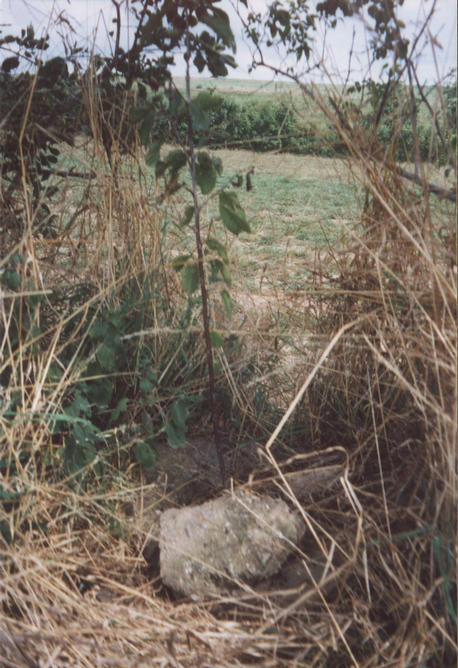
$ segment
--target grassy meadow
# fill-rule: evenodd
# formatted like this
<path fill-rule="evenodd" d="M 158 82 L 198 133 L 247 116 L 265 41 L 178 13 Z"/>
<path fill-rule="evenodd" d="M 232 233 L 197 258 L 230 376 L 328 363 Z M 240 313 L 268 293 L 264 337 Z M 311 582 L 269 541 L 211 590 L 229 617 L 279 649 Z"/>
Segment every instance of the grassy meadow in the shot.
<path fill-rule="evenodd" d="M 52 220 L 54 233 L 15 234 L 0 261 L 3 284 L 0 305 L 0 666 L 215 666 L 438 667 L 452 666 L 456 656 L 456 256 L 455 203 L 428 192 L 430 181 L 450 190 L 454 178 L 437 165 L 422 161 L 420 184 L 402 179 L 389 151 L 383 160 L 371 153 L 359 128 L 339 128 L 350 151 L 346 158 L 222 148 L 210 151 L 223 162 L 215 192 L 243 177 L 242 187 L 235 188 L 252 233 L 230 234 L 220 222 L 216 198 L 200 196 L 203 243 L 216 236 L 226 247 L 229 279 L 209 282 L 211 324 L 224 343 L 214 347 L 219 425 L 232 486 L 249 485 L 259 492 L 265 479 L 304 518 L 308 531 L 287 565 L 300 573 L 293 582 L 285 577 L 207 600 L 191 601 L 168 591 L 160 581 L 157 552 L 148 553 L 150 541 L 158 538 L 153 519 L 161 510 L 205 501 L 222 493 L 213 449 L 199 291 L 187 295 L 174 262 L 187 253 L 195 255 L 192 224 L 183 224 L 183 213 L 192 200 L 189 176 L 180 178 L 179 189 L 171 195 L 147 163 L 141 145 L 129 156 L 114 151 L 110 166 L 99 139 L 81 136 L 63 149 L 58 168 L 95 174 L 89 178 L 55 175 L 49 181 L 57 187 L 46 221 Z M 217 79 L 217 91 L 238 100 L 287 98 L 305 105 L 293 84 Z M 338 478 L 298 499 L 285 475 L 321 471 L 337 466 Z M 215 85 L 214 80 L 195 79 L 194 93 Z M 251 191 L 245 190 L 246 175 L 253 167 Z M 224 289 L 231 295 L 231 309 L 221 296 Z M 37 211 L 26 212 L 31 227 Z M 326 124 L 315 109 L 317 126 Z M 174 147 L 162 146 L 161 157 Z"/>
<path fill-rule="evenodd" d="M 254 78 L 250 79 L 238 79 L 230 77 L 223 77 L 219 78 L 195 78 L 192 82 L 192 91 L 197 92 L 201 90 L 216 90 L 219 94 L 228 95 L 232 98 L 237 98 L 237 96 L 246 96 L 250 99 L 256 99 L 258 95 L 273 101 L 277 100 L 280 96 L 289 95 L 293 95 L 296 97 L 301 97 L 301 93 L 296 84 L 286 81 L 261 81 Z M 185 85 L 184 77 L 176 77 L 175 82 L 178 88 L 184 89 Z"/>

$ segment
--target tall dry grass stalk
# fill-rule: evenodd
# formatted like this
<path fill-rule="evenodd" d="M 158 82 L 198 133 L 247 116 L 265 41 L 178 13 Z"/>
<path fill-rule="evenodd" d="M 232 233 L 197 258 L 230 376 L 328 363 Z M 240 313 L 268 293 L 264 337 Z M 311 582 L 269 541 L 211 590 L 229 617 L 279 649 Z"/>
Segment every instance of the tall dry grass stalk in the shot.
<path fill-rule="evenodd" d="M 64 418 L 63 402 L 81 383 L 86 370 L 80 366 L 80 353 L 88 343 L 90 329 L 107 303 L 114 308 L 127 298 L 121 294 L 133 283 L 141 289 L 150 276 L 165 287 L 160 301 L 166 300 L 172 312 L 177 297 L 167 286 L 169 268 L 165 267 L 161 251 L 163 214 L 150 203 L 155 199 L 154 185 L 141 177 L 141 165 L 135 155 L 123 155 L 112 127 L 111 167 L 98 132 L 102 114 L 96 94 L 86 84 L 85 97 L 93 138 L 84 140 L 84 148 L 62 147 L 63 154 L 90 177 L 82 182 L 72 177 L 52 177 L 60 192 L 51 211 L 57 222 L 54 236 L 34 234 L 34 212 L 25 206 L 30 198 L 27 173 L 23 173 L 23 192 L 18 194 L 18 210 L 24 206 L 23 233 L 17 236 L 14 226 L 5 228 L 4 251 L 0 264 L 3 273 L 14 270 L 20 281 L 17 290 L 2 290 L 0 301 L 0 372 L 2 381 L 0 400 L 0 459 L 2 471 L 0 489 L 0 665 L 93 665 L 130 660 L 138 666 L 138 649 L 132 650 L 132 594 L 145 615 L 143 632 L 137 624 L 134 635 L 148 646 L 146 639 L 152 628 L 170 629 L 159 604 L 154 603 L 154 586 L 142 576 L 143 561 L 135 548 L 114 539 L 119 523 L 118 507 L 125 501 L 127 483 L 115 484 L 116 468 L 106 470 L 103 482 L 95 471 L 98 462 L 89 463 L 86 470 L 92 481 L 84 493 L 72 484 L 72 474 L 62 477 L 62 437 L 55 437 L 56 428 Z M 120 598 L 113 596 L 113 619 L 98 617 L 111 595 L 92 601 L 83 598 L 80 573 L 89 573 L 97 562 L 103 577 L 118 583 Z M 152 298 L 144 324 L 157 332 L 152 344 L 158 359 L 168 351 L 170 335 L 161 333 L 165 326 L 164 309 Z M 126 445 L 113 433 L 114 450 L 121 454 Z M 75 350 L 64 368 L 60 365 L 68 350 Z M 158 646 L 156 639 L 144 655 L 149 657 Z M 117 631 L 108 631 L 114 642 L 107 642 L 106 631 L 118 625 Z M 60 371 L 57 380 L 50 372 L 54 367 Z M 157 615 L 155 622 L 149 613 L 154 609 Z M 122 616 L 124 631 L 120 633 L 119 623 Z M 125 611 L 119 616 L 119 603 Z"/>
<path fill-rule="evenodd" d="M 454 206 L 430 194 L 431 166 L 422 163 L 418 185 L 403 179 L 394 158 L 397 139 L 395 131 L 391 147 L 383 149 L 359 123 L 335 114 L 323 97 L 317 100 L 338 129 L 350 152 L 349 166 L 364 195 L 359 227 L 348 229 L 348 244 L 341 255 L 332 250 L 329 262 L 332 268 L 323 272 L 322 286 L 328 287 L 327 318 L 322 320 L 330 335 L 345 324 L 361 319 L 331 352 L 317 382 L 312 384 L 307 402 L 323 443 L 342 443 L 350 455 L 351 478 L 359 523 L 351 578 L 337 602 L 337 610 L 346 601 L 363 616 L 350 625 L 347 638 L 356 632 L 357 660 L 363 665 L 453 665 L 457 649 L 457 451 L 456 388 L 457 312 L 456 235 Z M 339 531 L 347 524 L 349 535 L 356 518 L 341 516 Z M 329 274 L 335 282 L 336 271 L 338 291 L 333 295 Z"/>

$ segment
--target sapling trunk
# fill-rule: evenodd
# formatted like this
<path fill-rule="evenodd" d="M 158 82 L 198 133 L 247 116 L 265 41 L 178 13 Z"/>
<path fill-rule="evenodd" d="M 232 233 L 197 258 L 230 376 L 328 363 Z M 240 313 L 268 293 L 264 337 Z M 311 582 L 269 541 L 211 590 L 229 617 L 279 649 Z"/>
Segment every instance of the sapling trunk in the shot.
<path fill-rule="evenodd" d="M 210 409 L 212 420 L 214 444 L 219 466 L 223 486 L 226 486 L 226 474 L 224 460 L 220 440 L 216 413 L 214 359 L 210 333 L 210 320 L 208 304 L 208 293 L 204 265 L 204 258 L 200 225 L 200 212 L 197 189 L 196 171 L 191 103 L 190 75 L 189 60 L 190 52 L 188 48 L 186 63 L 186 94 L 188 129 L 188 145 L 194 209 L 194 227 L 202 303 L 202 316 L 208 371 Z"/>

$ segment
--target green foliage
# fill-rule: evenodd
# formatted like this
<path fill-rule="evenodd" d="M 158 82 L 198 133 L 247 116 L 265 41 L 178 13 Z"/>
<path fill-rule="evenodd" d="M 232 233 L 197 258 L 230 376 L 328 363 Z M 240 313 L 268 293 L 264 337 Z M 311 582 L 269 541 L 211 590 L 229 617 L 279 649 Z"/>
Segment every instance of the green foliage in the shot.
<path fill-rule="evenodd" d="M 225 191 L 220 193 L 219 198 L 219 212 L 223 223 L 226 228 L 234 234 L 237 235 L 242 232 L 251 232 L 250 227 L 247 221 L 245 212 L 241 206 L 236 192 L 230 191 Z"/>
<path fill-rule="evenodd" d="M 315 155 L 333 155 L 345 152 L 341 139 L 335 129 L 327 128 L 325 132 L 319 128 L 292 105 L 269 98 L 268 102 L 253 100 L 238 102 L 230 95 L 226 95 L 219 106 L 211 113 L 211 122 L 208 142 L 210 146 L 220 147 L 224 146 L 263 152 L 265 151 L 280 150 L 293 153 Z"/>
<path fill-rule="evenodd" d="M 65 440 L 64 457 L 63 461 L 65 471 L 71 475 L 80 474 L 80 477 L 84 476 L 84 468 L 94 462 L 96 457 L 98 446 L 103 444 L 104 440 L 96 426 L 88 420 L 78 421 L 69 419 L 68 424 L 68 432 Z M 97 466 L 96 473 L 100 474 L 100 467 Z"/>
<path fill-rule="evenodd" d="M 186 443 L 187 421 L 189 414 L 190 408 L 195 402 L 195 398 L 182 396 L 173 402 L 170 409 L 166 426 L 166 431 L 168 443 L 173 449 L 184 447 Z"/>
<path fill-rule="evenodd" d="M 211 156 L 206 152 L 200 152 L 197 154 L 196 167 L 196 177 L 197 183 L 203 194 L 209 194 L 214 188 L 216 184 L 218 173 Z"/>
<path fill-rule="evenodd" d="M 325 0 L 316 4 L 314 8 L 317 13 L 312 12 L 308 0 L 277 0 L 268 4 L 264 15 L 253 12 L 249 13 L 246 28 L 247 35 L 255 45 L 260 46 L 265 43 L 267 47 L 278 46 L 289 55 L 294 56 L 298 62 L 303 58 L 310 59 L 314 35 L 319 17 L 323 17 L 331 30 L 338 25 L 339 9 L 343 17 L 352 17 L 360 11 L 363 5 L 366 5 L 367 13 L 373 24 L 373 36 L 370 43 L 375 59 L 384 59 L 390 53 L 394 53 L 401 58 L 406 58 L 409 43 L 400 32 L 404 25 L 397 17 L 397 10 L 405 0 L 396 0 L 392 2 L 380 2 L 380 0 L 364 0 L 351 3 L 346 0 Z"/>
<path fill-rule="evenodd" d="M 447 614 L 456 628 L 457 621 L 457 584 L 455 580 L 455 572 L 456 562 L 454 556 L 454 552 L 456 548 L 456 530 L 452 521 L 449 526 L 449 537 L 438 532 L 432 542 L 432 547 L 438 573 L 442 582 L 443 596 Z"/>
<path fill-rule="evenodd" d="M 366 80 L 360 86 L 363 98 L 367 100 L 367 106 L 362 118 L 362 125 L 370 132 L 374 130 L 381 147 L 396 147 L 395 157 L 399 160 L 414 160 L 413 130 L 411 117 L 409 113 L 409 102 L 406 91 L 392 85 L 391 81 L 380 81 Z"/>
<path fill-rule="evenodd" d="M 179 256 L 173 259 L 172 264 L 173 268 L 177 271 L 181 271 L 191 258 L 192 256 L 188 253 Z"/>
<path fill-rule="evenodd" d="M 135 19 L 135 34 L 131 48 L 125 51 L 119 47 L 121 14 L 115 20 L 115 49 L 109 57 L 96 56 L 85 78 L 98 92 L 100 103 L 100 133 L 111 168 L 116 169 L 114 156 L 130 149 L 136 133 L 146 150 L 146 164 L 154 169 L 157 178 L 164 178 L 168 196 L 182 186 L 178 181 L 185 169 L 192 166 L 192 176 L 203 195 L 211 195 L 222 172 L 222 162 L 205 151 L 194 153 L 194 147 L 206 143 L 212 112 L 220 105 L 217 97 L 204 91 L 190 102 L 169 85 L 174 55 L 184 49 L 200 72 L 207 68 L 213 76 L 224 76 L 235 62 L 225 48 L 235 51 L 235 41 L 227 14 L 216 6 L 215 0 L 206 0 L 197 5 L 139 0 L 142 10 L 132 9 Z M 91 470 L 101 476 L 108 456 L 105 430 L 115 428 L 129 409 L 129 399 L 134 397 L 146 412 L 156 393 L 157 378 L 152 360 L 136 348 L 135 339 L 131 339 L 132 327 L 142 328 L 145 305 L 152 296 L 145 282 L 140 296 L 137 284 L 133 284 L 131 293 L 121 295 L 118 305 L 108 304 L 89 309 L 93 324 L 82 341 L 65 346 L 49 375 L 58 379 L 62 369 L 74 364 L 79 365 L 78 384 L 66 392 L 63 403 L 63 418 L 53 422 L 54 434 L 63 438 L 62 466 L 74 480 L 85 478 Z M 5 58 L 0 71 L 0 85 L 26 104 L 33 103 L 16 115 L 17 125 L 7 124 L 6 138 L 11 142 L 0 147 L 3 157 L 1 178 L 10 180 L 9 194 L 20 188 L 24 162 L 18 139 L 29 160 L 25 167 L 33 187 L 35 218 L 40 224 L 44 219 L 49 229 L 54 219 L 47 201 L 56 191 L 43 185 L 60 157 L 56 141 L 72 138 L 61 131 L 58 138 L 50 141 L 46 132 L 33 136 L 38 124 L 34 115 L 36 105 L 49 128 L 53 125 L 46 113 L 58 114 L 62 127 L 76 114 L 69 92 L 76 79 L 76 68 L 71 75 L 64 59 L 54 59 L 40 65 L 36 88 L 33 76 L 12 74 L 19 64 L 19 57 Z M 135 437 L 132 455 L 142 467 L 154 466 L 154 454 L 149 441 L 166 428 L 169 442 L 176 447 L 183 444 L 187 416 L 190 409 L 184 398 L 173 404 L 167 423 L 157 417 L 148 420 L 150 433 L 143 438 Z M 196 263 L 190 255 L 175 260 L 174 267 L 180 271 L 184 290 L 191 297 L 201 283 L 202 245 L 198 242 Z M 44 322 L 36 328 L 33 310 L 26 319 L 20 301 L 12 340 L 13 346 L 24 344 L 24 335 L 41 342 Z M 222 215 L 224 225 L 237 232 L 250 229 L 236 197 L 228 195 Z M 226 249 L 214 237 L 208 248 L 224 259 L 209 258 L 211 278 L 230 284 Z M 30 50 L 46 50 L 47 42 L 37 42 L 31 27 L 21 38 L 7 38 L 0 45 L 15 42 L 30 59 Z M 12 266 L 3 273 L 3 283 L 14 291 L 24 286 L 23 275 Z M 194 191 L 194 206 L 185 209 L 182 225 L 194 222 L 197 242 L 200 233 L 197 195 Z M 209 341 L 204 279 L 202 274 L 203 324 Z M 178 145 L 161 160 L 161 148 L 170 137 Z M 210 344 L 208 345 L 210 392 L 215 392 Z M 230 295 L 225 291 L 222 297 L 227 313 L 231 310 Z M 76 316 L 65 327 L 78 329 L 81 324 Z M 149 57 L 152 49 L 162 53 L 157 59 Z M 129 381 L 141 374 L 138 384 Z M 42 99 L 42 89 L 49 96 Z M 115 140 L 118 151 L 112 152 Z M 2 116 L 8 118 L 6 106 Z M 54 294 L 50 302 L 59 300 Z M 11 107 L 11 95 L 6 104 Z M 75 95 L 81 96 L 77 86 Z"/>
<path fill-rule="evenodd" d="M 146 164 L 151 167 L 155 167 L 160 157 L 160 150 L 162 143 L 161 141 L 153 141 L 151 144 L 149 149 L 146 154 L 145 159 Z M 146 138 L 144 143 L 146 144 L 147 138 Z"/>
<path fill-rule="evenodd" d="M 442 165 L 451 163 L 451 152 L 453 148 L 453 129 L 456 125 L 456 105 L 453 109 L 454 91 L 453 85 L 443 87 L 445 109 L 438 111 L 437 106 L 440 101 L 435 87 L 424 87 L 421 91 L 415 88 L 411 91 L 399 84 L 395 85 L 390 72 L 386 81 L 367 80 L 356 83 L 348 89 L 349 98 L 340 104 L 340 113 L 345 114 L 347 107 L 351 107 L 353 114 L 358 113 L 358 121 L 362 129 L 370 136 L 376 137 L 379 146 L 383 149 L 388 149 L 397 161 L 415 161 L 418 153 L 420 159 Z M 353 95 L 360 97 L 359 107 L 354 106 Z"/>
<path fill-rule="evenodd" d="M 139 465 L 143 468 L 147 470 L 154 468 L 156 463 L 156 454 L 152 447 L 148 443 L 143 441 L 139 441 L 134 447 L 134 454 L 137 461 Z"/>
<path fill-rule="evenodd" d="M 193 129 L 196 134 L 197 141 L 199 141 L 200 133 L 207 133 L 210 126 L 211 112 L 214 112 L 218 108 L 221 103 L 221 98 L 211 92 L 206 91 L 198 94 L 191 102 L 190 109 L 193 125 Z"/>
<path fill-rule="evenodd" d="M 115 20 L 114 52 L 106 57 L 96 56 L 83 77 L 89 86 L 97 89 L 100 102 L 100 133 L 110 164 L 113 168 L 113 143 L 117 142 L 117 153 L 128 152 L 135 141 L 136 132 L 147 149 L 147 164 L 169 173 L 173 177 L 186 162 L 186 154 L 171 151 L 164 165 L 158 167 L 160 148 L 165 139 L 186 137 L 188 112 L 180 95 L 165 94 L 165 90 L 171 79 L 170 69 L 176 55 L 186 46 L 200 72 L 206 68 L 214 76 L 225 76 L 235 62 L 226 49 L 235 50 L 235 41 L 227 14 L 216 5 L 216 0 L 205 0 L 194 7 L 186 2 L 139 0 L 131 10 L 135 33 L 132 46 L 126 50 L 119 47 L 119 37 L 123 28 L 120 13 Z M 0 35 L 0 49 L 6 53 L 0 64 L 0 115 L 2 119 L 0 177 L 5 183 L 3 202 L 15 214 L 7 218 L 13 237 L 21 234 L 25 210 L 19 211 L 15 201 L 22 188 L 22 168 L 26 172 L 33 194 L 34 225 L 44 234 L 52 234 L 55 220 L 47 203 L 57 189 L 45 186 L 59 159 L 59 141 L 72 141 L 74 135 L 84 126 L 88 132 L 91 127 L 83 112 L 79 58 L 84 50 L 78 46 L 66 51 L 66 58 L 56 57 L 43 62 L 43 55 L 49 46 L 48 36 L 36 38 L 31 25 L 20 36 Z M 213 96 L 204 91 L 190 107 L 198 143 L 199 133 L 208 130 L 209 113 L 218 103 Z M 219 166 L 202 157 L 199 163 L 199 178 L 203 193 L 208 194 L 214 186 Z M 37 70 L 37 76 L 19 69 L 22 62 L 32 63 Z M 151 58 L 151 49 L 160 53 L 157 58 Z"/>
<path fill-rule="evenodd" d="M 283 3 L 277 0 L 268 5 L 264 16 L 253 12 L 249 13 L 246 30 L 249 38 L 256 45 L 260 45 L 264 40 L 267 47 L 283 47 L 288 55 L 293 55 L 298 61 L 304 57 L 308 59 L 310 55 L 317 15 L 311 12 L 307 0 L 293 0 Z"/>
<path fill-rule="evenodd" d="M 93 299 L 89 308 L 81 310 L 79 306 L 86 303 L 95 290 L 89 285 L 74 286 L 69 290 L 57 290 L 47 298 L 54 308 L 46 317 L 41 316 L 39 329 L 34 323 L 41 304 L 35 297 L 24 297 L 13 312 L 12 322 L 22 316 L 22 331 L 12 338 L 11 362 L 21 350 L 29 349 L 33 354 L 40 354 L 44 333 L 53 327 L 52 316 L 64 306 L 75 315 L 68 317 L 61 335 L 63 340 L 68 340 L 49 369 L 46 387 L 52 392 L 56 383 L 60 382 L 63 371 L 74 376 L 74 380 L 67 384 L 63 395 L 61 412 L 47 415 L 33 414 L 28 418 L 32 423 L 44 420 L 48 423 L 54 444 L 63 443 L 63 448 L 52 447 L 52 455 L 25 447 L 18 458 L 33 459 L 36 468 L 47 467 L 57 477 L 69 476 L 71 485 L 82 486 L 103 478 L 108 466 L 123 470 L 132 462 L 146 469 L 154 467 L 156 455 L 153 444 L 165 434 L 172 447 L 183 446 L 188 421 L 201 398 L 185 394 L 183 388 L 189 379 L 196 384 L 196 369 L 190 361 L 199 345 L 197 338 L 189 332 L 193 310 L 192 304 L 178 319 L 163 297 L 163 287 L 160 275 L 146 274 L 126 282 L 121 289 L 102 302 Z M 149 325 L 152 301 L 155 306 L 155 318 L 161 317 L 165 324 L 172 319 L 177 334 L 167 339 L 167 347 L 148 346 L 134 334 Z M 21 395 L 20 391 L 6 404 L 0 404 L 0 412 L 6 425 L 22 419 Z M 17 383 L 15 364 L 4 366 L 0 381 L 2 385 L 14 387 Z M 115 451 L 111 442 L 113 429 L 126 434 L 126 446 Z M 0 473 L 13 475 L 14 460 L 0 460 Z M 19 257 L 12 262 L 22 282 L 23 266 Z M 35 350 L 29 343 L 34 336 L 39 340 Z M 72 334 L 76 331 L 82 332 L 76 339 Z M 141 419 L 131 419 L 137 413 Z"/>
<path fill-rule="evenodd" d="M 68 53 L 68 58 L 56 57 L 44 60 L 44 55 L 49 46 L 49 36 L 35 38 L 33 26 L 21 30 L 21 36 L 0 35 L 0 57 L 3 51 L 6 55 L 0 63 L 0 116 L 2 120 L 2 131 L 0 135 L 0 178 L 3 184 L 2 206 L 9 215 L 3 215 L 4 227 L 3 233 L 15 239 L 22 229 L 25 212 L 24 206 L 18 206 L 23 187 L 22 174 L 26 172 L 32 195 L 31 207 L 36 212 L 33 218 L 34 228 L 45 236 L 53 235 L 55 220 L 48 205 L 57 189 L 46 184 L 60 157 L 60 142 L 65 141 L 72 143 L 75 133 L 82 128 L 82 96 L 76 70 L 70 72 L 66 60 L 71 60 L 83 50 L 76 47 Z M 31 73 L 20 66 L 26 63 L 32 63 L 36 71 Z M 17 55 L 11 56 L 12 50 Z"/>
<path fill-rule="evenodd" d="M 231 318 L 233 307 L 233 303 L 231 298 L 230 295 L 227 290 L 222 290 L 221 292 L 221 296 L 228 318 Z"/>
<path fill-rule="evenodd" d="M 210 337 L 211 343 L 213 347 L 220 347 L 224 346 L 224 340 L 220 333 L 216 331 L 212 330 L 210 333 Z"/>
<path fill-rule="evenodd" d="M 449 146 L 450 153 L 456 156 L 457 140 L 457 80 L 456 82 L 457 71 L 455 67 L 449 74 L 443 89 L 443 94 L 445 105 L 445 137 L 449 140 L 450 148 Z M 442 160 L 443 164 L 452 162 L 449 155 L 446 160 Z"/>
<path fill-rule="evenodd" d="M 199 270 L 197 264 L 193 263 L 191 264 L 187 263 L 183 268 L 181 272 L 181 276 L 182 284 L 183 288 L 188 295 L 192 295 L 199 287 Z"/>
<path fill-rule="evenodd" d="M 183 227 L 189 224 L 195 215 L 195 210 L 194 206 L 190 205 L 187 205 L 184 210 L 184 214 L 180 222 L 181 226 Z"/>
<path fill-rule="evenodd" d="M 228 255 L 227 250 L 224 245 L 215 238 L 209 237 L 206 242 L 208 249 L 216 252 L 225 264 L 229 264 L 229 259 Z"/>
<path fill-rule="evenodd" d="M 10 258 L 8 263 L 2 273 L 0 280 L 5 287 L 12 291 L 16 291 L 20 288 L 22 281 L 22 277 L 21 266 L 24 262 L 24 258 L 20 253 L 15 253 Z"/>
<path fill-rule="evenodd" d="M 0 289 L 5 288 L 13 293 L 6 303 L 10 300 L 8 327 L 8 337 L 10 344 L 13 348 L 24 346 L 33 353 L 39 353 L 41 348 L 40 337 L 42 328 L 39 324 L 39 313 L 43 300 L 43 296 L 39 294 L 25 298 L 21 296 L 21 290 L 34 290 L 33 278 L 28 275 L 24 257 L 17 252 L 11 256 L 3 271 L 0 275 Z M 8 365 L 2 364 L 0 375 L 0 385 L 7 387 L 10 380 L 11 369 Z"/>

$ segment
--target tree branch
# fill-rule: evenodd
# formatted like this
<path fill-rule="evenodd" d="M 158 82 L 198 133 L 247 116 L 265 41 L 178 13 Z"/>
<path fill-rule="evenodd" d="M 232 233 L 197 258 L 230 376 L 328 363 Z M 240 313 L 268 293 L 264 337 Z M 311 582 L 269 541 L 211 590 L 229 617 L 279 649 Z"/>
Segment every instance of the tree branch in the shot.
<path fill-rule="evenodd" d="M 399 166 L 396 166 L 396 170 L 402 177 L 414 182 L 423 187 L 429 192 L 434 194 L 441 198 L 456 202 L 456 190 L 448 189 L 442 187 L 438 185 L 433 183 L 425 182 L 420 176 L 406 170 Z"/>

